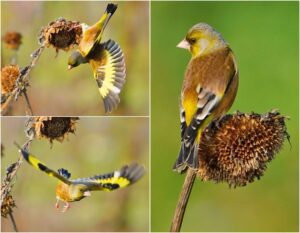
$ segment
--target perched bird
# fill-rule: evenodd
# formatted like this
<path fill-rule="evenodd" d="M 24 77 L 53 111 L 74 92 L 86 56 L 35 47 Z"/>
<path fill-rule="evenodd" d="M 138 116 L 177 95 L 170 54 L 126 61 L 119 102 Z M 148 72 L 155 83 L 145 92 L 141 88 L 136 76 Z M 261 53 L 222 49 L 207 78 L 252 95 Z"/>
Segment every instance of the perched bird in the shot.
<path fill-rule="evenodd" d="M 62 212 L 65 212 L 70 206 L 70 202 L 79 201 L 84 198 L 91 195 L 91 191 L 112 191 L 121 188 L 125 187 L 134 183 L 142 177 L 144 173 L 144 167 L 134 163 L 128 166 L 123 166 L 120 170 L 102 175 L 98 175 L 87 178 L 80 178 L 72 180 L 70 178 L 71 174 L 65 169 L 61 168 L 56 172 L 49 168 L 35 157 L 26 151 L 20 148 L 19 151 L 27 162 L 37 169 L 43 171 L 48 175 L 57 178 L 59 181 L 56 188 L 56 197 L 57 201 L 55 206 L 59 210 L 59 201 L 65 202 Z"/>
<path fill-rule="evenodd" d="M 119 95 L 125 82 L 126 71 L 124 56 L 122 50 L 118 44 L 111 39 L 101 44 L 101 39 L 105 28 L 111 17 L 117 9 L 117 5 L 110 3 L 107 6 L 106 10 L 98 22 L 91 26 L 85 24 L 81 24 L 84 32 L 77 51 L 73 51 L 68 60 L 68 69 L 71 69 L 83 63 L 88 63 L 92 66 L 94 77 L 97 83 L 101 97 L 103 98 L 105 110 L 106 113 L 110 112 L 116 108 L 120 101 Z"/>
<path fill-rule="evenodd" d="M 220 34 L 207 24 L 203 23 L 198 23 L 189 30 L 186 36 L 177 46 L 177 47 L 189 50 L 192 56 L 186 71 L 181 92 L 180 107 L 181 133 L 181 147 L 178 158 L 174 165 L 173 170 L 183 173 L 187 168 L 196 169 L 199 167 L 198 150 L 201 134 L 203 131 L 212 121 L 220 119 L 230 108 L 236 96 L 238 85 L 238 70 L 235 58 L 232 51 Z"/>

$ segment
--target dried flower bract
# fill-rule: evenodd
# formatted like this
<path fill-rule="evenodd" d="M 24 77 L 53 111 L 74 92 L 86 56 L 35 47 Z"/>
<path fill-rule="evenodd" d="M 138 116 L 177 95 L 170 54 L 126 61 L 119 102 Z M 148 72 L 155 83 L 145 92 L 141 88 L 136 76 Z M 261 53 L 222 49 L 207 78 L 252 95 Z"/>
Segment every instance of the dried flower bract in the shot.
<path fill-rule="evenodd" d="M 6 218 L 7 216 L 7 214 L 12 213 L 12 208 L 16 207 L 15 202 L 13 199 L 14 198 L 10 195 L 9 195 L 5 197 L 1 206 L 1 216 Z"/>
<path fill-rule="evenodd" d="M 82 33 L 82 28 L 79 22 L 75 21 L 68 21 L 63 18 L 60 18 L 50 23 L 46 26 L 42 28 L 39 37 L 39 43 L 48 47 L 52 46 L 53 47 L 58 51 L 60 49 L 66 51 L 73 48 L 76 45 L 78 45 L 81 39 Z"/>
<path fill-rule="evenodd" d="M 6 65 L 8 66 L 4 66 L 1 70 L 1 94 L 4 95 L 13 91 L 15 86 L 15 83 L 20 73 L 19 67 L 16 65 Z"/>
<path fill-rule="evenodd" d="M 22 35 L 20 33 L 12 31 L 13 32 L 7 32 L 2 38 L 3 41 L 6 46 L 7 47 L 11 49 L 13 49 L 17 50 L 19 47 L 21 43 Z"/>
<path fill-rule="evenodd" d="M 276 110 L 263 115 L 253 113 L 247 114 L 237 113 L 233 115 L 227 115 L 221 119 L 218 123 L 214 123 L 207 128 L 202 134 L 201 141 L 199 147 L 200 168 L 197 175 L 204 180 L 212 180 L 218 182 L 228 182 L 230 187 L 243 186 L 250 182 L 253 182 L 255 178 L 259 179 L 267 168 L 266 164 L 272 160 L 277 152 L 281 149 L 284 141 L 288 136 L 285 124 L 285 117 L 281 116 Z"/>
<path fill-rule="evenodd" d="M 30 137 L 34 137 L 38 139 L 46 138 L 47 139 L 52 143 L 54 139 L 60 142 L 63 142 L 64 139 L 66 139 L 69 133 L 74 133 L 76 129 L 76 124 L 79 118 L 77 117 L 33 117 L 29 119 L 28 124 L 26 128 L 27 135 Z"/>

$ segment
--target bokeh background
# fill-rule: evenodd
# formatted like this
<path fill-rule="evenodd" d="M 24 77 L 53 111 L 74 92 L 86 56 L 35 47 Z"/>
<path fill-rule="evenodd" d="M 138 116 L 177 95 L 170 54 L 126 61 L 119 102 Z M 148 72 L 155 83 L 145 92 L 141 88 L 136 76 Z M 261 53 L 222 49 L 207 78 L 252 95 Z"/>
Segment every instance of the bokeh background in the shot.
<path fill-rule="evenodd" d="M 71 178 L 89 177 L 98 174 L 103 174 L 119 169 L 124 165 L 136 162 L 145 166 L 145 174 L 140 181 L 126 188 L 110 192 L 94 191 L 91 196 L 80 201 L 71 203 L 71 208 L 64 214 L 57 212 L 54 206 L 56 200 L 55 191 L 57 180 L 46 175 L 24 162 L 17 174 L 12 193 L 17 205 L 13 210 L 14 215 L 19 231 L 29 232 L 42 231 L 78 232 L 83 231 L 89 232 L 98 231 L 119 231 L 123 232 L 130 231 L 148 231 L 149 223 L 149 141 L 148 118 L 141 117 L 137 118 L 111 118 L 103 117 L 91 118 L 81 117 L 77 125 L 75 135 L 71 134 L 68 139 L 61 143 L 54 141 L 52 149 L 49 142 L 44 139 L 33 142 L 30 148 L 31 153 L 51 168 L 56 170 L 62 167 L 68 169 L 72 174 Z M 24 130 L 25 117 L 2 117 L 2 143 L 4 147 L 1 170 L 2 179 L 5 174 L 5 169 L 19 157 L 17 148 L 13 145 L 13 141 L 17 141 L 20 145 L 26 141 Z M 1 231 L 13 231 L 11 223 L 9 219 L 2 218 L 2 224 Z"/>
<path fill-rule="evenodd" d="M 28 94 L 35 115 L 100 115 L 104 114 L 103 104 L 89 63 L 82 65 L 71 71 L 67 70 L 67 61 L 71 52 L 60 51 L 55 59 L 55 49 L 49 48 L 43 52 L 36 66 L 31 73 L 31 79 Z M 112 115 L 148 115 L 149 103 L 149 2 L 127 2 L 117 2 L 118 8 L 109 23 L 104 33 L 102 42 L 111 38 L 117 42 L 123 50 L 126 64 L 127 80 L 121 95 L 121 102 L 117 110 L 113 111 Z M 1 35 L 8 31 L 18 31 L 23 35 L 22 44 L 18 53 L 18 63 L 21 68 L 28 65 L 30 61 L 30 54 L 39 47 L 37 38 L 41 28 L 61 16 L 68 20 L 73 20 L 92 25 L 98 20 L 106 8 L 108 2 L 84 1 L 34 1 L 26 2 L 21 1 L 17 2 L 1 2 L 2 7 L 1 14 Z M 22 97 L 14 105 L 13 110 L 9 115 L 25 115 L 27 109 L 25 101 Z M 3 45 L 1 52 L 2 67 L 10 63 L 13 53 Z"/>
<path fill-rule="evenodd" d="M 152 231 L 169 231 L 169 229 L 184 178 L 172 171 L 172 167 L 177 157 L 180 146 L 179 99 L 183 77 L 190 55 L 187 51 L 175 47 L 185 36 L 190 27 L 199 22 L 206 22 L 219 31 L 232 48 L 236 56 L 240 74 L 240 81 L 238 93 L 235 102 L 230 111 L 252 112 L 263 113 L 275 108 L 280 110 L 282 114 L 291 117 L 287 122 L 287 127 L 291 137 L 291 147 L 287 141 L 282 150 L 268 166 L 266 173 L 260 180 L 241 188 L 229 189 L 228 184 L 217 184 L 196 180 L 189 201 L 181 231 L 298 231 L 299 221 L 298 209 L 299 205 L 298 193 L 299 143 L 299 136 L 298 67 L 299 63 L 298 50 L 299 33 L 298 16 L 298 2 L 151 2 L 151 71 L 152 77 L 151 122 L 152 142 L 151 211 Z"/>

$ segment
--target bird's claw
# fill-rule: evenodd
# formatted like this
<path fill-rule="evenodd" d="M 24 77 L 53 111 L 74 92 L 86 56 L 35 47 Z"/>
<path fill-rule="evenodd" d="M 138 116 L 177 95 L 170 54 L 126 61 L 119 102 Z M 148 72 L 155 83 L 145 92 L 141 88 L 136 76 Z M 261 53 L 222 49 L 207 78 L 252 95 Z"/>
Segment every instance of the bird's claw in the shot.
<path fill-rule="evenodd" d="M 67 202 L 65 202 L 65 206 L 62 208 L 61 213 L 65 213 L 70 207 L 70 204 Z M 57 202 L 55 203 L 55 207 L 59 212 L 59 206 L 60 208 L 59 201 L 58 199 Z"/>
<path fill-rule="evenodd" d="M 70 204 L 68 203 L 66 203 L 66 204 L 63 208 L 61 212 L 64 213 L 70 208 Z"/>

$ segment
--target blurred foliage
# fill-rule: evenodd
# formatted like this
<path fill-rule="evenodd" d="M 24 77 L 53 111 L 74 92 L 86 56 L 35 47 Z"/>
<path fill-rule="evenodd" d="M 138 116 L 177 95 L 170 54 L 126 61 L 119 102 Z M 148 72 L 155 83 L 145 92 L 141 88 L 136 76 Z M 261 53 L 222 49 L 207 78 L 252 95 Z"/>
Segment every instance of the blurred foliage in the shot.
<path fill-rule="evenodd" d="M 286 126 L 291 137 L 291 146 L 286 142 L 284 148 L 268 166 L 266 173 L 260 180 L 241 188 L 229 189 L 227 184 L 217 184 L 196 180 L 188 205 L 181 231 L 298 231 L 299 222 L 298 207 L 299 130 L 298 73 L 299 60 L 298 53 L 299 29 L 298 18 L 298 2 L 151 2 L 151 75 L 152 86 L 151 107 L 152 157 L 151 210 L 151 231 L 167 231 L 168 232 L 184 178 L 171 170 L 177 157 L 180 145 L 179 102 L 181 87 L 185 70 L 191 55 L 184 50 L 175 47 L 185 36 L 190 27 L 199 22 L 206 22 L 219 31 L 232 48 L 236 56 L 240 74 L 240 82 L 237 97 L 231 111 L 254 112 L 263 113 L 275 108 L 279 109 L 282 114 L 291 117 Z"/>
<path fill-rule="evenodd" d="M 31 74 L 31 87 L 28 93 L 35 115 L 98 115 L 104 113 L 103 104 L 89 64 L 82 65 L 70 71 L 67 70 L 67 61 L 71 52 L 61 52 L 55 59 L 55 51 L 52 47 L 45 50 Z M 103 42 L 112 39 L 119 43 L 125 55 L 127 80 L 121 95 L 121 102 L 117 110 L 112 113 L 118 115 L 148 115 L 149 103 L 149 50 L 148 20 L 149 2 L 118 2 L 118 9 L 110 21 L 104 33 Z M 8 31 L 18 31 L 23 35 L 22 44 L 18 52 L 18 63 L 22 68 L 30 63 L 30 54 L 39 47 L 37 38 L 41 28 L 61 16 L 68 20 L 75 20 L 91 25 L 97 21 L 105 10 L 107 2 L 96 2 L 40 1 L 34 2 L 1 2 L 2 8 L 1 13 L 1 35 Z M 25 115 L 26 105 L 23 97 L 14 105 L 13 115 Z M 1 52 L 2 67 L 10 63 L 13 52 L 3 46 Z"/>
<path fill-rule="evenodd" d="M 146 173 L 140 181 L 126 188 L 110 192 L 93 192 L 91 196 L 80 201 L 71 203 L 71 208 L 64 214 L 57 212 L 54 206 L 56 200 L 55 193 L 56 180 L 40 172 L 24 162 L 18 173 L 12 193 L 18 207 L 14 209 L 14 216 L 20 231 L 59 231 L 64 232 L 71 231 L 75 232 L 82 231 L 148 231 L 149 225 L 149 170 L 148 166 L 149 158 L 148 118 L 90 118 L 80 117 L 75 135 L 69 135 L 69 140 L 62 143 L 54 142 L 52 148 L 47 140 L 39 140 L 32 143 L 29 151 L 51 168 L 56 170 L 62 167 L 68 169 L 71 173 L 73 178 L 87 177 L 114 171 L 124 165 L 136 162 L 145 166 Z M 20 156 L 13 142 L 24 143 L 26 139 L 24 132 L 25 117 L 2 117 L 2 142 L 5 148 L 1 170 L 2 178 L 6 168 Z M 11 221 L 2 218 L 2 231 L 12 231 Z"/>

